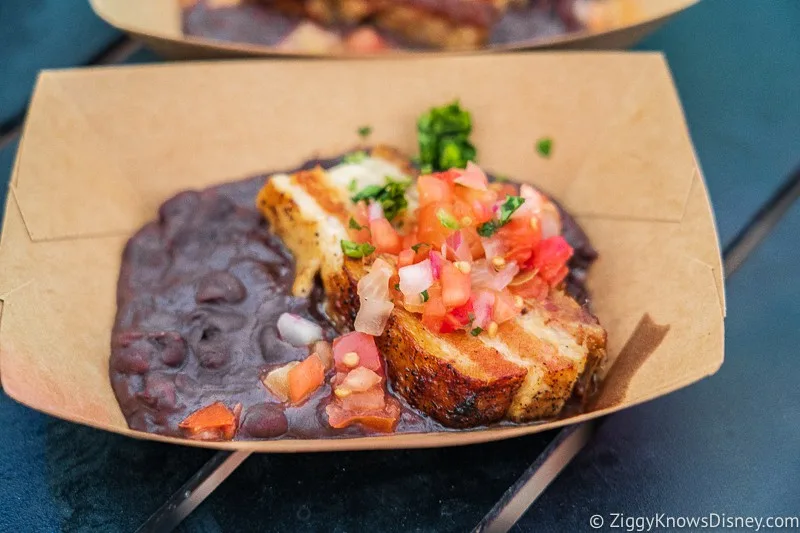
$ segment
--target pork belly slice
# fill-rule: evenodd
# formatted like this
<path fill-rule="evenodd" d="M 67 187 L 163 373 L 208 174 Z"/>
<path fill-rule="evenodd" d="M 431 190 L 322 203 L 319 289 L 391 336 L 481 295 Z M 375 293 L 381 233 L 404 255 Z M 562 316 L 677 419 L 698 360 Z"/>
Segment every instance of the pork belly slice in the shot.
<path fill-rule="evenodd" d="M 383 334 L 375 340 L 386 361 L 393 388 L 412 405 L 448 427 L 465 428 L 488 424 L 504 419 L 522 422 L 558 416 L 581 377 L 592 373 L 605 354 L 606 334 L 595 317 L 564 293 L 553 291 L 546 301 L 527 301 L 525 313 L 501 325 L 495 338 L 484 334 L 474 337 L 464 333 L 434 334 L 423 325 L 418 317 L 396 306 Z M 358 190 L 369 184 L 383 184 L 386 176 L 399 177 L 410 171 L 409 162 L 392 149 L 378 148 L 361 163 L 339 165 L 329 170 L 317 169 L 273 176 L 260 192 L 257 204 L 275 232 L 295 255 L 298 269 L 294 289 L 300 295 L 309 293 L 318 272 L 328 298 L 328 313 L 340 329 L 351 329 L 359 306 L 357 283 L 369 270 L 369 259 L 359 260 L 344 257 L 339 240 L 348 238 L 347 227 L 351 209 L 349 185 L 354 181 Z"/>

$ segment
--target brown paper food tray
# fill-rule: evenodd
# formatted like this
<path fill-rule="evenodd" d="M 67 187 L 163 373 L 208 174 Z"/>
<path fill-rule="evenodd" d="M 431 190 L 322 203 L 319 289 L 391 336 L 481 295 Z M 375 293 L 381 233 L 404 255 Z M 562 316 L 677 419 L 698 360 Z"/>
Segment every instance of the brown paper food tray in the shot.
<path fill-rule="evenodd" d="M 0 297 L 4 303 L 0 331 L 0 378 L 8 396 L 50 415 L 139 438 L 220 448 L 280 452 L 444 446 L 483 442 L 541 431 L 592 418 L 661 396 L 716 372 L 723 360 L 723 320 L 725 305 L 720 256 L 711 208 L 668 69 L 661 55 L 614 53 L 550 53 L 405 60 L 289 62 L 243 61 L 44 72 L 38 80 L 12 179 L 0 250 Z M 472 112 L 480 161 L 486 168 L 543 186 L 575 213 L 602 256 L 589 275 L 595 310 L 608 331 L 610 361 L 626 353 L 612 370 L 596 411 L 554 422 L 513 427 L 330 440 L 294 440 L 206 443 L 156 436 L 128 429 L 109 384 L 108 359 L 120 254 L 129 235 L 155 215 L 159 204 L 178 190 L 203 187 L 275 168 L 291 168 L 319 152 L 335 154 L 357 143 L 357 126 L 372 124 L 374 140 L 415 152 L 415 119 L 423 110 L 456 98 Z M 636 328 L 645 316 L 670 329 L 639 367 L 636 361 L 664 328 Z M 533 145 L 544 135 L 555 139 L 551 159 L 540 158 Z"/>
<path fill-rule="evenodd" d="M 89 0 L 96 13 L 108 23 L 144 41 L 162 56 L 172 59 L 201 59 L 262 56 L 292 56 L 319 57 L 317 53 L 291 52 L 267 46 L 223 41 L 184 35 L 181 28 L 180 9 L 180 0 Z M 694 4 L 700 0 L 602 0 L 597 3 L 592 23 L 588 29 L 563 35 L 504 45 L 498 45 L 469 53 L 487 53 L 538 48 L 555 49 L 612 49 L 629 47 L 657 28 L 672 16 Z M 397 51 L 387 54 L 394 57 L 428 55 L 460 55 L 466 52 L 432 52 Z M 341 52 L 327 55 L 333 57 L 353 57 Z"/>

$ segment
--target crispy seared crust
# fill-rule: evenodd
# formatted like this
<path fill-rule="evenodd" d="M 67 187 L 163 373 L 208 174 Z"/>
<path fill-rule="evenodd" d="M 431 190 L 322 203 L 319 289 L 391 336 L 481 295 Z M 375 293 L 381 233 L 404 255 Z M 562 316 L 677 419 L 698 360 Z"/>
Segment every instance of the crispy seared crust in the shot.
<path fill-rule="evenodd" d="M 394 309 L 384 332 L 376 341 L 386 361 L 393 386 L 409 403 L 447 426 L 461 428 L 487 424 L 503 419 L 521 422 L 557 416 L 576 389 L 584 390 L 595 369 L 605 356 L 606 333 L 594 316 L 563 292 L 554 289 L 545 301 L 528 301 L 523 315 L 501 325 L 495 339 L 485 334 L 474 337 L 460 333 L 437 335 L 429 331 L 417 317 L 401 308 Z M 276 232 L 295 254 L 298 272 L 295 287 L 300 294 L 309 289 L 319 271 L 328 299 L 328 313 L 339 329 L 351 329 L 360 304 L 357 292 L 358 281 L 369 271 L 368 261 L 343 258 L 338 239 L 347 237 L 346 222 L 349 216 L 348 194 L 336 188 L 323 170 L 316 169 L 290 175 L 277 175 L 268 182 L 259 195 L 257 204 Z M 371 155 L 394 163 L 397 167 L 411 169 L 407 159 L 390 147 L 379 147 Z"/>
<path fill-rule="evenodd" d="M 430 333 L 417 318 L 402 309 L 397 309 L 390 317 L 385 334 L 376 339 L 381 353 L 388 354 L 387 359 L 389 373 L 394 389 L 414 406 L 449 427 L 464 428 L 488 424 L 502 419 L 508 410 L 518 389 L 525 378 L 526 370 L 505 360 L 497 351 L 489 349 L 477 340 L 460 333 L 453 333 L 441 336 L 448 339 L 440 339 Z M 480 375 L 467 371 L 468 367 L 443 358 L 436 343 L 441 340 L 452 343 L 470 361 L 480 365 Z"/>
<path fill-rule="evenodd" d="M 386 360 L 392 385 L 410 404 L 450 427 L 464 428 L 492 423 L 503 418 L 527 373 L 526 369 L 503 358 L 499 352 L 486 346 L 478 339 L 459 333 L 436 335 L 431 332 L 413 315 L 403 309 L 395 307 L 386 326 L 384 334 L 376 338 L 377 346 Z M 338 326 L 352 327 L 359 305 L 357 282 L 369 270 L 360 260 L 346 259 L 343 269 L 328 279 L 328 314 Z"/>

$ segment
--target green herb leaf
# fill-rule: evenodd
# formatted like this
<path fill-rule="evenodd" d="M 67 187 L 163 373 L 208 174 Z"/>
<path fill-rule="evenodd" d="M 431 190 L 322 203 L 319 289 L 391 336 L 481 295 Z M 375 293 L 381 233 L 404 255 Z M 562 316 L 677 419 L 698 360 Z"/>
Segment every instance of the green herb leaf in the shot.
<path fill-rule="evenodd" d="M 396 289 L 394 290 L 400 291 L 400 287 L 399 283 L 396 283 L 394 287 Z"/>
<path fill-rule="evenodd" d="M 420 153 L 419 158 L 420 169 L 424 173 L 446 170 L 453 167 L 465 168 L 468 161 L 475 161 L 477 153 L 475 148 L 469 139 L 472 128 L 471 114 L 461 108 L 459 102 L 456 101 L 448 105 L 433 108 L 419 118 L 417 123 L 418 141 Z"/>
<path fill-rule="evenodd" d="M 431 246 L 427 243 L 418 243 L 414 245 L 410 248 L 416 253 L 417 253 L 421 247 L 426 246 Z"/>
<path fill-rule="evenodd" d="M 397 181 L 387 177 L 387 183 L 381 196 L 380 200 L 383 208 L 384 214 L 388 220 L 392 220 L 402 211 L 407 207 L 408 203 L 405 194 L 411 183 L 410 181 Z"/>
<path fill-rule="evenodd" d="M 349 228 L 357 230 L 360 230 L 364 228 L 364 227 L 359 224 L 358 223 L 355 219 L 351 217 L 349 220 Z"/>
<path fill-rule="evenodd" d="M 368 154 L 364 150 L 360 150 L 350 153 L 346 154 L 342 159 L 344 163 L 353 164 L 362 162 L 368 158 Z"/>
<path fill-rule="evenodd" d="M 341 249 L 346 256 L 353 258 L 362 258 L 371 254 L 375 251 L 375 247 L 367 243 L 357 243 L 347 240 L 341 240 Z"/>
<path fill-rule="evenodd" d="M 352 196 L 351 200 L 356 203 L 362 200 L 374 199 L 378 199 L 379 195 L 383 192 L 383 187 L 376 185 L 369 185 L 364 188 L 353 196 Z"/>
<path fill-rule="evenodd" d="M 499 228 L 498 222 L 491 220 L 478 226 L 477 229 L 478 234 L 482 237 L 491 237 Z"/>
<path fill-rule="evenodd" d="M 508 223 L 512 214 L 524 203 L 525 199 L 519 196 L 507 196 L 499 211 L 499 215 L 498 219 L 488 221 L 478 226 L 477 229 L 478 234 L 482 237 L 490 237 L 496 233 L 498 229 Z"/>
<path fill-rule="evenodd" d="M 399 181 L 386 177 L 387 182 L 383 187 L 376 185 L 369 185 L 354 195 L 351 199 L 354 203 L 364 200 L 372 200 L 381 203 L 385 217 L 390 221 L 406 208 L 408 204 L 405 194 L 408 188 L 411 184 L 411 181 Z"/>
<path fill-rule="evenodd" d="M 348 185 L 348 188 L 349 192 L 354 193 L 356 192 L 358 184 L 356 178 L 352 179 Z"/>
<path fill-rule="evenodd" d="M 436 215 L 440 223 L 446 228 L 454 230 L 458 230 L 460 226 L 456 218 L 451 214 L 447 212 L 444 208 L 437 209 Z"/>
<path fill-rule="evenodd" d="M 551 138 L 546 137 L 538 140 L 536 146 L 537 151 L 541 156 L 545 158 L 549 158 L 551 154 L 553 142 Z"/>
<path fill-rule="evenodd" d="M 525 202 L 525 198 L 518 196 L 507 196 L 506 199 L 500 208 L 499 219 L 500 225 L 504 225 L 508 223 L 512 214 Z"/>
<path fill-rule="evenodd" d="M 484 330 L 480 327 L 476 327 L 470 331 L 470 334 L 473 336 L 478 336 Z"/>
<path fill-rule="evenodd" d="M 429 294 L 427 290 L 420 292 L 420 295 L 423 303 L 428 301 L 429 299 Z"/>
<path fill-rule="evenodd" d="M 357 131 L 359 136 L 362 138 L 366 138 L 370 135 L 372 131 L 372 127 L 367 125 L 359 127 Z"/>

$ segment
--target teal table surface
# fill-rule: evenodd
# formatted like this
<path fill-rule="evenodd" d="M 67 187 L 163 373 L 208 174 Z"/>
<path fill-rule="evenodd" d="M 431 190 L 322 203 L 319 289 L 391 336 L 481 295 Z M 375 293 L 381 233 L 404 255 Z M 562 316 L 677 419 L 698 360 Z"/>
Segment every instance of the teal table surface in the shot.
<path fill-rule="evenodd" d="M 615 512 L 630 517 L 665 515 L 800 516 L 800 389 L 796 384 L 800 369 L 800 208 L 797 204 L 727 284 L 726 361 L 719 373 L 689 388 L 606 418 L 594 439 L 514 527 L 516 531 L 589 531 L 589 517 L 599 513 L 609 526 Z M 722 245 L 729 244 L 800 163 L 800 0 L 702 0 L 637 46 L 638 50 L 662 50 L 670 64 L 714 205 Z M 181 531 L 461 531 L 470 528 L 541 451 L 552 433 L 503 443 L 452 450 L 252 457 L 181 526 Z M 0 531 L 132 531 L 210 456 L 212 452 L 136 441 L 56 420 L 17 404 L 0 392 Z M 38 69 L 85 64 L 100 55 L 122 36 L 94 17 L 84 0 L 0 0 L 0 133 L 20 123 Z M 13 139 L 0 147 L 0 193 L 4 194 L 18 142 Z M 127 62 L 159 62 L 153 54 L 143 50 Z"/>

